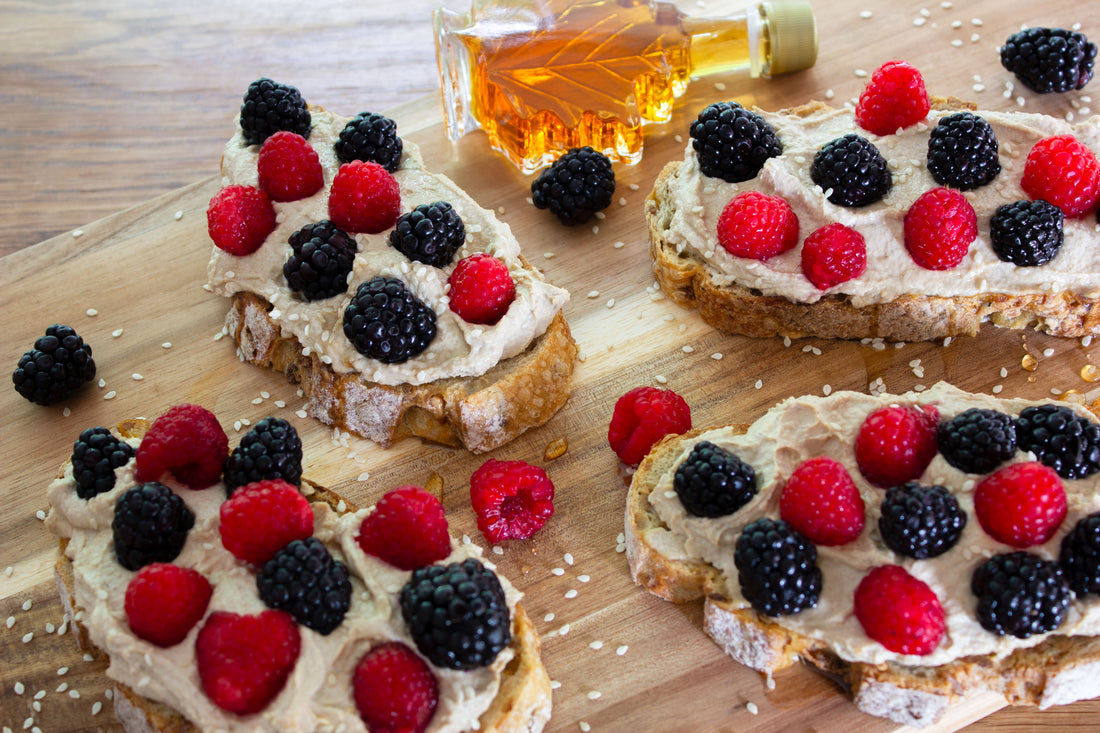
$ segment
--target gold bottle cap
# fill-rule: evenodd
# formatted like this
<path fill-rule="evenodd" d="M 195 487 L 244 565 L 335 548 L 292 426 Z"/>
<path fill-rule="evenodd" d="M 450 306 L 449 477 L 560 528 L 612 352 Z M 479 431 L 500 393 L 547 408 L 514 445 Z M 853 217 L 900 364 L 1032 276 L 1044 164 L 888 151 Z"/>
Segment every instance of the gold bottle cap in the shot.
<path fill-rule="evenodd" d="M 770 61 L 768 73 L 772 75 L 785 73 L 809 68 L 815 63 L 818 49 L 817 27 L 813 11 L 809 2 L 799 1 L 762 3 L 763 13 L 767 21 L 770 46 Z"/>

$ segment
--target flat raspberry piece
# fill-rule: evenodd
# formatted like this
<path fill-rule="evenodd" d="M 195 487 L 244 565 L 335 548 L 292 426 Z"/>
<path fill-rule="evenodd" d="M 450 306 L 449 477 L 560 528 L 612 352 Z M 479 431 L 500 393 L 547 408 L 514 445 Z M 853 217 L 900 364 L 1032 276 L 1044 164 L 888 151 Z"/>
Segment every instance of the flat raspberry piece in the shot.
<path fill-rule="evenodd" d="M 854 612 L 868 636 L 889 650 L 901 654 L 927 655 L 937 648 L 946 630 L 945 614 L 937 595 L 928 585 L 897 565 L 886 565 L 873 568 L 861 581 L 854 592 Z"/>
<path fill-rule="evenodd" d="M 436 496 L 416 486 L 405 486 L 390 491 L 378 501 L 373 511 L 364 518 L 356 539 L 363 551 L 403 570 L 413 570 L 445 559 L 451 553 L 451 543 L 443 506 Z"/>
<path fill-rule="evenodd" d="M 438 683 L 429 666 L 411 648 L 399 642 L 387 642 L 371 648 L 358 662 L 353 673 L 353 696 L 361 718 L 372 733 L 422 733 L 431 722 L 438 704 Z"/>
<path fill-rule="evenodd" d="M 809 235 L 804 242 L 801 255 L 801 264 L 803 273 L 817 289 L 825 290 L 858 277 L 865 273 L 867 262 L 865 240 L 858 231 L 839 223 L 832 223 L 819 228 Z"/>
<path fill-rule="evenodd" d="M 511 539 L 527 539 L 544 526 L 554 512 L 554 486 L 543 469 L 522 461 L 502 461 L 490 459 L 484 463 L 472 474 L 470 483 L 471 503 L 477 517 L 478 528 L 491 544 Z"/>
<path fill-rule="evenodd" d="M 245 615 L 221 611 L 210 614 L 197 636 L 195 650 L 197 670 L 204 693 L 221 709 L 240 715 L 249 715 L 264 710 L 283 688 L 298 659 L 301 643 L 299 629 L 290 615 L 282 611 L 268 610 L 256 615 Z"/>
<path fill-rule="evenodd" d="M 880 488 L 887 488 L 918 479 L 937 453 L 938 412 L 934 407 L 888 406 L 871 413 L 862 424 L 856 438 L 855 451 L 858 467 L 867 481 Z"/>
<path fill-rule="evenodd" d="M 1025 548 L 1048 542 L 1067 515 L 1067 499 L 1061 479 L 1052 468 L 1037 462 L 1024 462 L 1006 466 L 982 480 L 974 491 L 974 512 L 981 526 L 994 539 L 1017 548 Z"/>
<path fill-rule="evenodd" d="M 239 560 L 259 566 L 265 563 L 292 541 L 308 539 L 313 534 L 314 518 L 312 507 L 296 487 L 280 479 L 273 479 L 249 483 L 237 489 L 220 507 L 219 528 L 223 546 Z"/>
<path fill-rule="evenodd" d="M 928 270 L 945 270 L 954 268 L 966 257 L 971 244 L 977 237 L 977 217 L 974 208 L 961 192 L 951 188 L 938 187 L 926 191 L 917 198 L 906 213 L 903 223 L 905 245 L 915 263 Z"/>
<path fill-rule="evenodd" d="M 340 166 L 331 187 L 328 207 L 330 220 L 347 233 L 379 233 L 394 226 L 400 214 L 401 201 L 399 185 L 392 175 L 382 166 L 373 162 L 354 161 Z"/>
<path fill-rule="evenodd" d="M 861 94 L 855 110 L 856 120 L 860 127 L 877 135 L 889 135 L 915 124 L 926 118 L 930 110 L 930 102 L 922 75 L 916 68 L 902 60 L 893 60 L 885 63 L 876 70 Z"/>
<path fill-rule="evenodd" d="M 504 316 L 515 297 L 515 285 L 507 266 L 499 259 L 484 253 L 478 253 L 459 261 L 448 280 L 450 308 L 464 320 L 470 323 L 485 325 L 495 325 Z"/>
<path fill-rule="evenodd" d="M 844 466 L 832 458 L 816 457 L 802 462 L 792 473 L 781 490 L 780 503 L 781 518 L 816 545 L 835 546 L 853 541 L 861 534 L 864 524 L 865 505 L 859 491 Z"/>
<path fill-rule="evenodd" d="M 747 191 L 734 196 L 722 211 L 717 227 L 718 242 L 734 256 L 765 260 L 794 248 L 799 240 L 799 223 L 796 215 L 788 203 L 780 197 L 753 191 Z"/>
<path fill-rule="evenodd" d="M 623 463 L 634 466 L 638 465 L 654 445 L 666 435 L 683 433 L 692 428 L 690 408 L 683 398 L 671 390 L 648 387 L 637 387 L 622 395 L 615 404 L 608 431 L 609 444 Z"/>
<path fill-rule="evenodd" d="M 241 185 L 231 185 L 223 188 L 210 200 L 207 211 L 208 233 L 215 246 L 231 255 L 244 256 L 251 254 L 260 248 L 268 236 L 276 228 L 276 215 L 268 195 L 260 189 Z"/>
<path fill-rule="evenodd" d="M 321 189 L 324 183 L 323 171 L 317 154 L 304 136 L 288 131 L 279 131 L 267 138 L 259 151 L 257 165 L 260 188 L 264 190 L 273 201 L 282 202 L 295 201 L 312 195 Z"/>
<path fill-rule="evenodd" d="M 212 587 L 208 580 L 198 571 L 168 563 L 153 563 L 143 567 L 129 582 L 124 599 L 124 607 L 129 627 L 139 638 L 161 647 L 169 647 L 180 643 L 203 617 L 212 594 Z"/>
<path fill-rule="evenodd" d="M 1034 199 L 1046 201 L 1060 208 L 1068 219 L 1081 217 L 1095 206 L 1100 198 L 1100 163 L 1090 149 L 1071 135 L 1060 135 L 1043 139 L 1035 144 L 1027 157 L 1021 183 L 1023 190 Z"/>
<path fill-rule="evenodd" d="M 183 404 L 172 407 L 152 422 L 135 453 L 137 481 L 150 482 L 159 480 L 166 471 L 186 486 L 193 489 L 204 489 L 220 481 L 222 465 L 229 453 L 227 436 L 213 413 L 199 405 Z"/>

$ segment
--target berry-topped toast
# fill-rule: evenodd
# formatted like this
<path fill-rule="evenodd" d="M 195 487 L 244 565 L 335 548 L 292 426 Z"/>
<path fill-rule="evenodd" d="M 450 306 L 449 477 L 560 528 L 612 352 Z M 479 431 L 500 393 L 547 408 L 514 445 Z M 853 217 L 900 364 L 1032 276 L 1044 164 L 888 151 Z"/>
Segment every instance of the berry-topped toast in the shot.
<path fill-rule="evenodd" d="M 305 103 L 297 89 L 262 78 L 250 86 L 221 162 L 223 188 L 211 199 L 207 218 L 213 246 L 207 288 L 232 300 L 226 323 L 243 360 L 284 372 L 304 390 L 310 415 L 386 446 L 409 435 L 478 452 L 491 450 L 549 419 L 568 399 L 577 351 L 562 312 L 569 293 L 548 283 L 523 257 L 511 230 L 446 177 L 426 170 L 416 147 L 398 136 L 394 121 L 367 111 L 349 120 Z"/>
<path fill-rule="evenodd" d="M 851 392 L 788 398 L 752 424 L 699 429 L 664 438 L 642 461 L 632 479 L 626 509 L 626 551 L 634 581 L 654 594 L 677 603 L 704 599 L 704 629 L 734 660 L 767 674 L 802 660 L 838 678 L 861 710 L 915 727 L 933 724 L 953 702 L 984 690 L 1001 694 L 1011 703 L 1046 707 L 1100 695 L 1100 423 L 1090 411 L 1065 403 L 999 399 L 939 383 L 925 392 L 874 396 Z"/>
<path fill-rule="evenodd" d="M 334 493 L 301 479 L 302 446 L 292 426 L 274 417 L 261 420 L 230 452 L 226 435 L 211 412 L 194 405 L 177 405 L 149 423 L 141 419 L 120 424 L 118 435 L 103 427 L 89 428 L 76 440 L 72 458 L 49 488 L 48 528 L 61 539 L 56 573 L 64 607 L 83 651 L 108 658 L 116 714 L 126 731 L 286 730 L 540 731 L 551 714 L 550 681 L 541 662 L 539 638 L 519 602 L 521 594 L 484 559 L 476 546 L 452 541 L 440 500 L 423 489 L 408 485 L 389 492 L 371 509 L 358 509 Z"/>

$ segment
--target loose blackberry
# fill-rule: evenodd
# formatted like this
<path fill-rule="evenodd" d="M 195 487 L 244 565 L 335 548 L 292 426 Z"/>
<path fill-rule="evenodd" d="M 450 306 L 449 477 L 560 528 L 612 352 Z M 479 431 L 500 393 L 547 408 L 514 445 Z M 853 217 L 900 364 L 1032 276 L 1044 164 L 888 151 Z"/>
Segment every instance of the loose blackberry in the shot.
<path fill-rule="evenodd" d="M 694 446 L 690 454 L 677 469 L 674 476 L 674 488 L 686 510 L 693 516 L 708 517 L 717 517 L 731 514 L 749 502 L 757 491 L 756 473 L 751 465 L 743 462 L 735 455 L 708 441 L 702 441 Z"/>
<path fill-rule="evenodd" d="M 1019 449 L 1034 453 L 1038 460 L 1051 468 L 1064 479 L 1081 479 L 1100 471 L 1100 424 L 1078 415 L 1070 407 L 1049 404 L 1025 408 L 1015 422 Z"/>
<path fill-rule="evenodd" d="M 347 123 L 341 132 L 334 148 L 340 162 L 347 163 L 357 160 L 377 163 L 391 173 L 397 170 L 400 166 L 403 150 L 403 139 L 398 136 L 395 121 L 382 115 L 370 112 L 362 112 Z"/>
<path fill-rule="evenodd" d="M 389 244 L 412 260 L 438 267 L 445 267 L 451 263 L 454 255 L 465 241 L 465 228 L 461 217 L 448 202 L 439 201 L 420 205 L 399 218 L 389 237 Z"/>
<path fill-rule="evenodd" d="M 408 290 L 403 282 L 397 279 L 378 276 L 359 285 L 355 295 L 345 310 L 343 318 L 343 332 L 360 354 L 385 363 L 403 363 L 424 351 L 436 336 L 436 315 L 432 309 Z"/>
<path fill-rule="evenodd" d="M 246 142 L 251 145 L 261 144 L 271 135 L 279 131 L 286 130 L 299 134 L 308 139 L 311 131 L 311 115 L 305 102 L 297 88 L 279 83 L 267 78 L 260 78 L 250 84 L 244 98 L 240 112 L 240 124 Z"/>
<path fill-rule="evenodd" d="M 610 205 L 615 187 L 615 177 L 611 162 L 606 156 L 590 147 L 572 149 L 563 155 L 537 177 L 531 187 L 533 204 L 540 209 L 549 209 L 563 224 L 570 225 L 580 224 L 589 220 L 594 214 Z"/>
<path fill-rule="evenodd" d="M 997 635 L 1009 635 L 1021 638 L 1052 631 L 1064 621 L 1073 592 L 1058 562 L 1044 560 L 1033 554 L 1021 551 L 996 555 L 978 567 L 972 575 L 971 590 L 978 597 L 977 616 L 983 628 Z"/>
<path fill-rule="evenodd" d="M 301 540 L 293 540 L 264 564 L 257 576 L 257 585 L 260 597 L 268 607 L 290 613 L 297 622 L 323 635 L 329 634 L 341 624 L 349 608 L 351 595 L 351 585 L 347 568 L 344 564 L 333 559 L 325 545 L 314 536 Z"/>
<path fill-rule="evenodd" d="M 988 473 L 1015 454 L 1016 450 L 1016 431 L 1014 418 L 1008 415 L 992 409 L 970 408 L 953 418 L 939 422 L 937 438 L 939 452 L 951 466 L 968 473 Z"/>
<path fill-rule="evenodd" d="M 1041 266 L 1051 261 L 1058 253 L 1063 243 L 1064 214 L 1058 207 L 1043 200 L 1023 200 L 1000 206 L 992 216 L 990 224 L 990 236 L 992 246 L 999 259 L 1021 266 Z"/>
<path fill-rule="evenodd" d="M 115 470 L 129 462 L 134 453 L 132 446 L 116 437 L 106 427 L 93 427 L 83 431 L 75 442 L 71 459 L 77 495 L 86 500 L 114 488 L 116 481 Z"/>
<path fill-rule="evenodd" d="M 241 439 L 238 445 L 226 459 L 223 468 L 223 482 L 229 496 L 239 487 L 257 481 L 272 479 L 281 479 L 296 486 L 301 484 L 303 450 L 300 439 L 294 427 L 284 420 L 269 416 L 258 421 Z"/>
<path fill-rule="evenodd" d="M 999 145 L 992 127 L 984 118 L 969 112 L 960 112 L 942 118 L 930 134 L 927 152 L 927 167 L 933 177 L 939 184 L 965 191 L 975 189 L 990 183 L 999 173 L 1001 169 L 998 157 Z"/>
<path fill-rule="evenodd" d="M 135 571 L 153 562 L 171 562 L 177 557 L 184 545 L 189 531 L 194 525 L 195 516 L 179 496 L 161 483 L 149 482 L 134 487 L 123 493 L 116 503 L 112 526 L 115 556 L 124 568 Z"/>
<path fill-rule="evenodd" d="M 437 666 L 450 669 L 467 670 L 490 665 L 511 639 L 509 611 L 499 579 L 479 561 L 473 558 L 445 565 L 430 565 L 416 569 L 400 593 L 401 614 L 420 652 Z"/>
<path fill-rule="evenodd" d="M 833 204 L 850 207 L 858 207 L 868 205 L 881 199 L 891 190 L 892 180 L 886 161 L 876 147 L 865 138 L 850 132 L 825 144 L 815 155 L 811 169 L 811 178 L 822 190 L 829 192 L 827 198 Z"/>
<path fill-rule="evenodd" d="M 1096 45 L 1088 40 L 1084 34 L 1059 28 L 1036 27 L 1022 30 L 1010 36 L 1001 48 L 1000 57 L 1002 66 L 1013 74 L 1028 88 L 1039 93 L 1064 92 L 1083 88 L 1093 76 L 1093 66 L 1097 51 Z"/>
<path fill-rule="evenodd" d="M 742 593 L 756 611 L 769 616 L 793 614 L 817 605 L 822 585 L 821 571 L 816 563 L 817 555 L 816 546 L 784 521 L 762 518 L 747 525 L 736 542 L 734 558 Z"/>
<path fill-rule="evenodd" d="M 901 555 L 918 559 L 925 559 L 941 555 L 949 550 L 957 543 L 967 522 L 967 515 L 951 492 L 942 485 L 923 486 L 914 481 L 888 489 L 882 502 L 879 529 L 885 543 L 893 551 Z"/>
<path fill-rule="evenodd" d="M 1059 560 L 1062 569 L 1071 588 L 1079 598 L 1089 594 L 1100 594 L 1100 511 L 1081 518 L 1062 539 Z"/>
<path fill-rule="evenodd" d="M 95 377 L 96 369 L 91 347 L 68 325 L 53 324 L 47 328 L 44 335 L 36 339 L 33 348 L 22 355 L 12 376 L 13 383 L 18 393 L 28 400 L 40 405 L 50 405 L 69 398 L 81 386 Z"/>
<path fill-rule="evenodd" d="M 754 179 L 767 160 L 782 153 L 782 145 L 772 126 L 756 113 L 745 109 L 737 102 L 719 102 L 707 106 L 690 125 L 690 133 L 702 173 L 707 176 L 720 178 L 732 184 Z"/>
<path fill-rule="evenodd" d="M 354 258 L 358 248 L 356 240 L 328 220 L 323 220 L 300 229 L 288 238 L 292 251 L 282 270 L 290 289 L 301 294 L 308 301 L 320 300 L 344 294 L 347 290 L 348 277 L 353 268 Z"/>

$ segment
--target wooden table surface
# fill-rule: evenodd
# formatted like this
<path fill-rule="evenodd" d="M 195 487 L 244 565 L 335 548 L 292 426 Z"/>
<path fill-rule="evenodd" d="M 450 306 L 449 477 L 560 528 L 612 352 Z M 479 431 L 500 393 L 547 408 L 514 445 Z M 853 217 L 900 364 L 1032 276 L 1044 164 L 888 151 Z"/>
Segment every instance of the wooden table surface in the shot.
<path fill-rule="evenodd" d="M 402 121 L 439 122 L 438 81 L 430 21 L 432 6 L 464 9 L 469 3 L 450 0 L 264 2 L 194 0 L 166 3 L 149 0 L 0 0 L 0 256 L 22 253 L 34 244 L 212 177 L 242 92 L 253 79 L 267 75 L 296 84 L 310 100 L 349 115 L 362 109 L 402 111 Z M 1080 25 L 1083 32 L 1100 41 L 1100 3 L 1012 1 L 815 2 L 821 28 L 821 61 L 813 70 L 791 77 L 741 86 L 749 102 L 769 106 L 772 99 L 792 104 L 832 94 L 838 102 L 856 96 L 864 83 L 856 69 L 870 70 L 893 56 L 901 39 L 935 94 L 972 98 L 984 108 L 1018 109 L 1016 97 L 1002 94 L 1009 76 L 995 63 L 995 46 L 1021 25 Z M 965 729 L 972 732 L 1100 729 L 1100 701 L 1087 701 L 1042 712 L 1029 708 L 1005 708 Z M 1100 110 L 1100 81 L 1080 93 L 1042 97 L 1022 93 L 1025 108 L 1056 115 L 1085 114 L 1092 93 Z M 26 345 L 5 339 L 3 357 L 11 368 Z M 684 4 L 685 9 L 699 13 L 716 9 L 718 0 Z M 6 416 L 0 419 L 0 443 L 9 437 Z M 13 325 L 11 310 L 0 314 L 4 331 Z M 18 269 L 33 261 L 25 257 L 5 260 Z M 53 467 L 42 466 L 39 483 L 44 487 Z M 21 730 L 23 718 L 0 723 Z M 0 575 L 0 587 L 12 580 Z M 91 720 L 82 729 L 96 729 Z"/>

